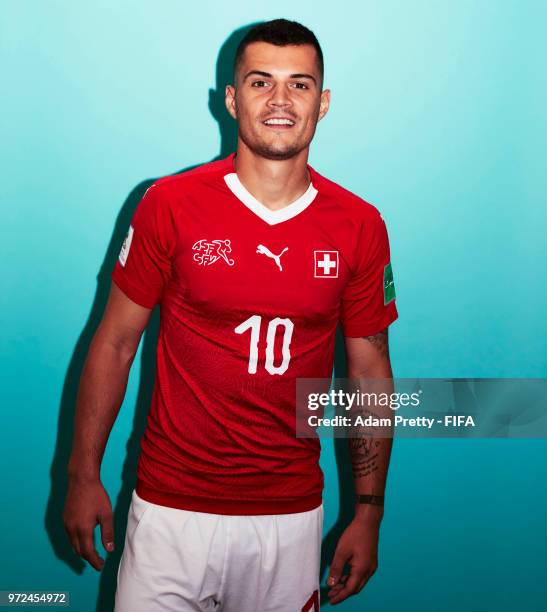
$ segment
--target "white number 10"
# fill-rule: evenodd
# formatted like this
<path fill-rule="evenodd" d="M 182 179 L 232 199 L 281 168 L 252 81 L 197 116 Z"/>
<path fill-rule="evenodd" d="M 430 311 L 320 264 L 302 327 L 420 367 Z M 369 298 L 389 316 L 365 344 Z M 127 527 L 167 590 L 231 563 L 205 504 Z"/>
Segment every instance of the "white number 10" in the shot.
<path fill-rule="evenodd" d="M 290 353 L 290 346 L 294 325 L 290 319 L 277 317 L 269 322 L 267 330 L 265 368 L 271 374 L 283 374 L 288 368 L 291 356 Z M 251 329 L 249 362 L 248 367 L 248 372 L 254 375 L 257 371 L 258 355 L 258 346 L 262 317 L 258 315 L 254 315 L 233 329 L 236 333 L 241 334 Z M 283 358 L 281 364 L 277 366 L 274 363 L 274 348 L 277 326 L 283 326 L 284 330 L 282 352 Z"/>

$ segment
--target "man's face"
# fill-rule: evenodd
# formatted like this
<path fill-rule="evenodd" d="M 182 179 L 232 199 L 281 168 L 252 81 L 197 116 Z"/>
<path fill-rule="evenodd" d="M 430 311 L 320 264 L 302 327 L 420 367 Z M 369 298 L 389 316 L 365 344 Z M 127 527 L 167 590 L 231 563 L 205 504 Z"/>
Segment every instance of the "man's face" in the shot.
<path fill-rule="evenodd" d="M 327 112 L 330 98 L 329 90 L 321 91 L 321 77 L 317 63 L 316 49 L 311 45 L 296 45 L 278 46 L 263 42 L 254 42 L 246 47 L 235 77 L 235 86 L 226 86 L 226 104 L 229 112 L 238 122 L 239 136 L 248 148 L 262 157 L 279 160 L 291 158 L 310 145 L 318 122 Z"/>

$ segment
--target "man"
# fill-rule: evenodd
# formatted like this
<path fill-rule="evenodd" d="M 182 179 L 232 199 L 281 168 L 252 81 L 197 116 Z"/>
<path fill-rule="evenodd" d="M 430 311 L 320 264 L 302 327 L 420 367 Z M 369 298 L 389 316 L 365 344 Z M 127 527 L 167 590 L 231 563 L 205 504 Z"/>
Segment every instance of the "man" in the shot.
<path fill-rule="evenodd" d="M 154 393 L 141 450 L 118 580 L 115 611 L 220 610 L 228 612 L 283 612 L 319 610 L 319 567 L 323 520 L 319 440 L 295 437 L 295 378 L 329 378 L 332 372 L 335 329 L 340 321 L 345 337 L 350 377 L 392 378 L 387 346 L 387 327 L 397 318 L 386 228 L 377 209 L 320 175 L 306 163 L 317 122 L 327 114 L 331 93 L 323 88 L 323 57 L 314 33 L 297 23 L 279 19 L 251 29 L 236 53 L 234 84 L 226 88 L 226 108 L 238 123 L 237 154 L 184 173 L 159 179 L 146 192 L 135 213 L 112 275 L 114 281 L 103 319 L 92 342 L 80 383 L 64 522 L 74 548 L 98 570 L 104 565 L 93 545 L 93 528 L 99 522 L 106 551 L 114 549 L 111 502 L 99 479 L 100 465 L 108 437 L 123 399 L 129 370 L 152 309 L 160 303 L 161 314 Z M 359 591 L 376 568 L 378 534 L 391 440 L 380 441 L 373 457 L 360 454 L 360 445 L 352 445 L 357 512 L 338 542 L 329 577 L 331 604 Z M 342 575 L 346 561 L 351 567 L 349 577 Z"/>

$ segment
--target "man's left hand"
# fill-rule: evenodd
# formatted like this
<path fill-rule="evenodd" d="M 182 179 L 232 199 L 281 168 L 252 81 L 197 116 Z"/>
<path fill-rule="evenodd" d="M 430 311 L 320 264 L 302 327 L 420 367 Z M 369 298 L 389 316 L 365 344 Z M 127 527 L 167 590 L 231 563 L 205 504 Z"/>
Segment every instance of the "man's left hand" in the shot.
<path fill-rule="evenodd" d="M 327 585 L 332 587 L 328 593 L 331 605 L 336 604 L 355 594 L 360 592 L 378 567 L 378 554 L 379 522 L 355 518 L 348 526 L 342 534 L 337 545 L 331 566 Z M 346 562 L 350 567 L 349 575 L 342 575 Z"/>

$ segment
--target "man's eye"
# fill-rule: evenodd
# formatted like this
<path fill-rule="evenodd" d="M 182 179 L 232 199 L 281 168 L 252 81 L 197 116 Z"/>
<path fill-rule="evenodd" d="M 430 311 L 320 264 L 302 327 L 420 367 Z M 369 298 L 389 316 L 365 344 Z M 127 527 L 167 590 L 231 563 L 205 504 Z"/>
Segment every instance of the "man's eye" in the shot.
<path fill-rule="evenodd" d="M 308 89 L 308 88 L 307 84 L 300 82 L 296 82 L 295 84 L 294 82 L 294 87 L 298 89 Z"/>
<path fill-rule="evenodd" d="M 262 87 L 268 84 L 266 82 L 262 80 L 257 80 L 259 81 L 254 81 L 252 84 L 253 87 Z"/>

